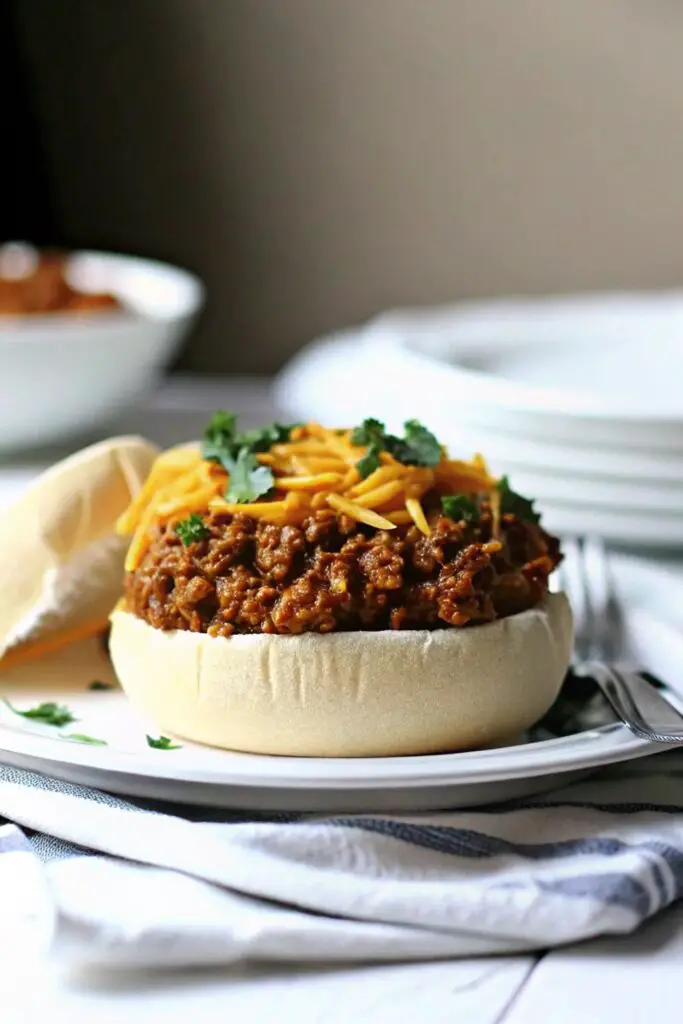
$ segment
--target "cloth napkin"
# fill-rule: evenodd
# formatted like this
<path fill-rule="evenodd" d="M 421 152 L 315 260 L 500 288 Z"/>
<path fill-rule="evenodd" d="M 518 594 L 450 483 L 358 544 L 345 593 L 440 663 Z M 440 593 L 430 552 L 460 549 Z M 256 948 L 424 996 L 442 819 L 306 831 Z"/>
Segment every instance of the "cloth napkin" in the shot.
<path fill-rule="evenodd" d="M 543 797 L 483 809 L 408 816 L 362 815 L 325 817 L 297 815 L 262 818 L 130 801 L 10 768 L 0 768 L 0 956 L 3 944 L 34 943 L 69 965 L 108 967 L 164 967 L 228 963 L 243 959 L 302 961 L 384 961 L 508 953 L 550 947 L 606 933 L 627 933 L 678 899 L 683 891 L 683 754 L 667 753 L 631 762 Z"/>

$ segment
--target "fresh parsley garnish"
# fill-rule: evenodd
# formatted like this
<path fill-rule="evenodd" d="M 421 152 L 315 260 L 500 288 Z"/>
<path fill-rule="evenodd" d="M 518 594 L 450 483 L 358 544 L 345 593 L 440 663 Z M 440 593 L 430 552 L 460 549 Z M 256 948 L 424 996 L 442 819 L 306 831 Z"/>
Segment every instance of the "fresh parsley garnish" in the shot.
<path fill-rule="evenodd" d="M 209 536 L 210 532 L 201 516 L 197 513 L 193 513 L 185 519 L 175 524 L 174 531 L 184 545 L 188 546 L 193 543 Z"/>
<path fill-rule="evenodd" d="M 464 494 L 442 496 L 441 502 L 444 514 L 449 518 L 457 522 L 464 521 L 468 523 L 478 523 L 480 519 L 480 511 L 476 501 L 471 497 Z"/>
<path fill-rule="evenodd" d="M 104 746 L 108 745 L 107 741 L 99 738 L 94 737 L 81 733 L 65 733 L 61 736 L 66 739 L 85 744 L 91 745 Z"/>
<path fill-rule="evenodd" d="M 361 425 L 353 430 L 351 437 L 352 444 L 356 446 L 364 445 L 381 447 L 384 443 L 386 436 L 385 424 L 373 418 L 366 418 Z"/>
<path fill-rule="evenodd" d="M 169 750 L 180 749 L 182 745 L 174 743 L 170 738 L 162 735 L 157 738 L 147 735 L 146 737 L 148 746 L 151 748 L 161 750 Z"/>
<path fill-rule="evenodd" d="M 381 449 L 374 446 L 369 446 L 367 453 L 355 464 L 362 478 L 364 479 L 381 466 L 379 455 Z"/>
<path fill-rule="evenodd" d="M 352 432 L 351 440 L 354 445 L 367 445 L 367 452 L 356 465 L 363 479 L 380 466 L 379 454 L 385 450 L 404 465 L 436 466 L 441 459 L 441 447 L 435 436 L 417 420 L 407 420 L 404 425 L 405 436 L 401 438 L 387 433 L 385 426 L 381 421 L 369 417 Z"/>
<path fill-rule="evenodd" d="M 225 496 L 227 501 L 235 503 L 247 503 L 266 495 L 274 486 L 274 476 L 269 467 L 260 465 L 254 453 L 266 451 L 273 445 L 288 440 L 293 427 L 275 423 L 267 427 L 239 433 L 235 415 L 222 411 L 214 414 L 205 430 L 201 456 L 206 460 L 220 463 L 230 476 L 229 485 Z"/>
<path fill-rule="evenodd" d="M 240 433 L 237 429 L 236 415 L 221 410 L 213 415 L 205 431 L 202 453 L 204 459 L 221 462 L 226 455 L 232 460 L 236 458 L 240 451 L 245 448 L 251 453 L 266 451 L 275 444 L 287 441 L 295 425 L 285 425 L 275 422 L 269 426 Z"/>
<path fill-rule="evenodd" d="M 410 457 L 409 464 L 414 464 L 422 466 L 434 466 L 438 464 L 441 458 L 441 446 L 434 435 L 418 421 L 413 419 L 404 423 L 405 437 L 404 443 L 407 448 Z M 408 461 L 403 458 L 399 461 Z"/>
<path fill-rule="evenodd" d="M 534 500 L 529 499 L 513 491 L 509 483 L 508 477 L 504 475 L 496 485 L 501 497 L 501 514 L 513 514 L 517 519 L 537 524 L 541 518 L 540 514 L 534 509 Z"/>
<path fill-rule="evenodd" d="M 69 724 L 77 720 L 68 707 L 54 702 L 45 702 L 25 710 L 16 709 L 7 699 L 3 698 L 4 703 L 13 713 L 29 720 L 38 722 L 42 724 L 58 727 Z"/>
<path fill-rule="evenodd" d="M 267 451 L 275 444 L 286 442 L 289 438 L 291 431 L 295 425 L 285 425 L 275 422 L 269 426 L 244 432 L 236 435 L 237 442 L 240 448 L 246 447 L 253 452 L 262 452 Z"/>
<path fill-rule="evenodd" d="M 242 503 L 247 503 L 267 494 L 274 487 L 274 477 L 272 471 L 269 467 L 259 464 L 254 455 L 246 448 L 242 448 L 239 452 L 236 459 L 230 463 L 230 467 L 228 471 L 230 475 L 228 487 L 225 495 L 227 502 Z"/>
<path fill-rule="evenodd" d="M 89 684 L 88 689 L 91 691 L 107 691 L 115 689 L 115 684 L 99 680 L 94 680 Z"/>
<path fill-rule="evenodd" d="M 236 415 L 224 411 L 217 411 L 212 416 L 204 432 L 204 450 L 213 445 L 220 450 L 232 444 L 236 431 Z M 204 458 L 210 458 L 208 454 L 204 454 Z"/>

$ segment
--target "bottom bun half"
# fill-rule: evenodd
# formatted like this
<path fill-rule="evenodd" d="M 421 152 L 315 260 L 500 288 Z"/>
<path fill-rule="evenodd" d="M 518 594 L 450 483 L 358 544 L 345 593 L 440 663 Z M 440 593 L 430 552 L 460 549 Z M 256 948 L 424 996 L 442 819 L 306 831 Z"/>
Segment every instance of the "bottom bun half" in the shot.
<path fill-rule="evenodd" d="M 332 633 L 291 636 L 253 634 L 223 638 L 185 631 L 162 632 L 121 608 L 113 612 L 110 648 L 115 670 L 129 698 L 164 732 L 212 746 L 253 753 L 304 756 L 345 757 L 423 754 L 476 748 L 502 741 L 534 723 L 555 700 L 568 667 L 572 645 L 572 615 L 564 594 L 552 594 L 533 609 L 484 625 L 463 629 Z"/>

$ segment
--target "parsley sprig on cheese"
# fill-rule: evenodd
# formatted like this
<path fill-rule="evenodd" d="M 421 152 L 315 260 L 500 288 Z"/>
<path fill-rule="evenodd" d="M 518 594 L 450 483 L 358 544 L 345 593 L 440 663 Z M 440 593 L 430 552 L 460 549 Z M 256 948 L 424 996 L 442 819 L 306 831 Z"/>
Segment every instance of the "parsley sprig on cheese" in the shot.
<path fill-rule="evenodd" d="M 272 490 L 275 482 L 272 470 L 267 466 L 261 465 L 255 457 L 256 453 L 267 451 L 274 444 L 286 441 L 292 428 L 275 423 L 265 428 L 241 433 L 237 431 L 237 420 L 234 414 L 223 411 L 214 414 L 204 433 L 202 456 L 205 460 L 220 463 L 229 475 L 229 483 L 225 496 L 227 502 L 246 503 L 254 501 Z"/>
<path fill-rule="evenodd" d="M 133 535 L 125 563 L 127 572 L 137 570 L 159 527 L 173 530 L 187 546 L 206 537 L 210 518 L 212 532 L 217 517 L 242 515 L 282 527 L 301 527 L 310 517 L 327 510 L 351 518 L 364 528 L 387 531 L 414 524 L 426 537 L 433 532 L 433 514 L 440 501 L 444 516 L 477 525 L 485 504 L 491 509 L 493 539 L 499 539 L 501 517 L 510 514 L 533 524 L 539 520 L 532 501 L 512 490 L 506 477 L 499 480 L 491 474 L 481 454 L 467 461 L 450 457 L 435 435 L 417 419 L 406 420 L 401 436 L 390 433 L 382 421 L 369 417 L 353 429 L 327 428 L 317 423 L 286 425 L 277 422 L 258 430 L 239 431 L 235 415 L 224 410 L 213 414 L 200 445 L 181 445 L 159 455 L 143 488 L 117 522 L 117 533 Z"/>
<path fill-rule="evenodd" d="M 387 433 L 385 426 L 381 421 L 369 417 L 352 432 L 351 440 L 354 445 L 367 445 L 367 452 L 356 464 L 362 479 L 379 468 L 381 451 L 385 451 L 394 457 L 400 464 L 430 467 L 438 464 L 442 455 L 442 450 L 435 436 L 416 419 L 406 421 L 404 425 L 405 436 L 401 438 Z"/>

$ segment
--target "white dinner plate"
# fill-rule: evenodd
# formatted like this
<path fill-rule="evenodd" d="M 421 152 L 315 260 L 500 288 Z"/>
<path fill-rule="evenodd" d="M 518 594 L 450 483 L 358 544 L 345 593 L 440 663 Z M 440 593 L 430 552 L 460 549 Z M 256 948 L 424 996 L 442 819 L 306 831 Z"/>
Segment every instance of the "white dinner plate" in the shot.
<path fill-rule="evenodd" d="M 134 712 L 121 692 L 91 692 L 87 686 L 92 677 L 111 678 L 111 670 L 100 648 L 93 642 L 54 657 L 40 666 L 6 669 L 0 676 L 0 688 L 19 710 L 46 699 L 68 704 L 79 721 L 60 730 L 33 724 L 4 707 L 0 715 L 0 761 L 67 780 L 137 797 L 260 811 L 404 811 L 480 804 L 530 794 L 558 786 L 600 766 L 650 754 L 660 749 L 631 735 L 622 725 L 613 724 L 561 738 L 465 753 L 407 757 L 342 759 L 273 757 L 225 752 L 184 742 L 179 750 L 159 750 L 148 747 L 145 735 L 157 732 Z M 629 654 L 671 685 L 677 685 L 683 658 L 683 634 L 676 627 L 676 609 L 683 608 L 683 579 L 645 563 L 620 557 L 614 563 L 621 599 L 628 604 Z M 76 731 L 106 740 L 109 746 L 90 746 L 65 739 L 58 733 Z"/>
<path fill-rule="evenodd" d="M 483 352 L 481 356 L 461 357 L 456 364 L 408 347 L 398 338 L 386 342 L 382 360 L 406 381 L 429 382 L 430 405 L 442 412 L 456 410 L 467 423 L 575 445 L 610 445 L 616 448 L 681 452 L 683 445 L 683 409 L 675 410 L 672 383 L 679 389 L 683 374 L 683 348 L 679 342 L 647 346 L 649 361 L 643 361 L 641 347 L 574 344 L 562 352 L 558 346 L 538 347 L 524 355 L 513 352 Z M 561 376 L 556 387 L 523 380 L 524 369 L 529 369 L 536 361 L 542 365 L 549 381 L 554 373 L 577 364 L 570 380 L 585 372 L 586 391 L 560 386 Z M 612 387 L 599 392 L 598 383 L 617 377 L 625 398 L 622 403 Z M 649 405 L 637 401 L 638 388 L 651 399 Z"/>
<path fill-rule="evenodd" d="M 507 473 L 516 491 L 537 498 L 539 503 L 548 502 L 620 513 L 626 510 L 630 513 L 646 512 L 656 523 L 659 516 L 676 519 L 683 526 L 683 486 L 646 484 L 637 481 L 601 480 L 524 469 L 508 465 L 495 464 L 490 460 L 494 471 Z"/>
<path fill-rule="evenodd" d="M 471 422 L 478 415 L 449 392 L 442 373 L 431 360 L 394 352 L 396 322 L 388 316 L 386 331 L 369 324 L 365 332 L 346 331 L 314 344 L 294 358 L 275 383 L 275 398 L 285 414 L 296 419 L 312 419 L 339 425 L 359 422 L 369 414 L 385 421 L 391 430 L 399 430 L 404 419 L 414 415 L 428 424 L 456 456 L 468 457 L 480 450 L 489 460 L 495 473 L 509 472 L 513 485 L 523 493 L 532 473 L 536 477 L 525 492 L 538 499 L 548 529 L 569 535 L 596 531 L 608 540 L 634 547 L 671 549 L 683 545 L 683 502 L 676 497 L 677 484 L 683 481 L 683 427 L 680 452 L 663 452 L 547 441 L 544 434 L 513 434 Z M 444 316 L 441 333 L 426 330 L 422 338 L 446 348 L 448 318 Z M 408 338 L 418 337 L 416 326 Z"/>
<path fill-rule="evenodd" d="M 671 550 L 683 547 L 683 516 L 668 515 L 649 512 L 621 510 L 613 508 L 590 507 L 577 504 L 568 504 L 542 499 L 536 506 L 542 514 L 542 524 L 549 532 L 563 536 L 597 535 L 614 543 L 634 549 Z"/>
<path fill-rule="evenodd" d="M 278 383 L 278 398 L 287 406 L 327 408 L 327 415 L 343 420 L 359 411 L 388 418 L 414 415 L 433 423 L 445 437 L 462 422 L 529 438 L 587 446 L 604 445 L 624 449 L 683 453 L 683 410 L 680 398 L 683 364 L 683 294 L 675 292 L 631 295 L 610 294 L 524 300 L 493 301 L 388 314 L 357 328 L 318 342 L 301 353 L 287 366 Z"/>
<path fill-rule="evenodd" d="M 586 445 L 582 446 L 549 442 L 542 438 L 517 434 L 511 435 L 492 429 L 473 426 L 466 422 L 451 426 L 448 436 L 443 434 L 443 441 L 448 444 L 454 454 L 468 456 L 475 451 L 481 450 L 493 466 L 502 466 L 511 470 L 541 471 L 543 475 L 561 476 L 568 481 L 578 478 L 595 486 L 612 481 L 634 484 L 643 488 L 652 488 L 653 495 L 659 495 L 663 489 L 683 489 L 683 443 L 681 453 L 623 449 Z"/>

